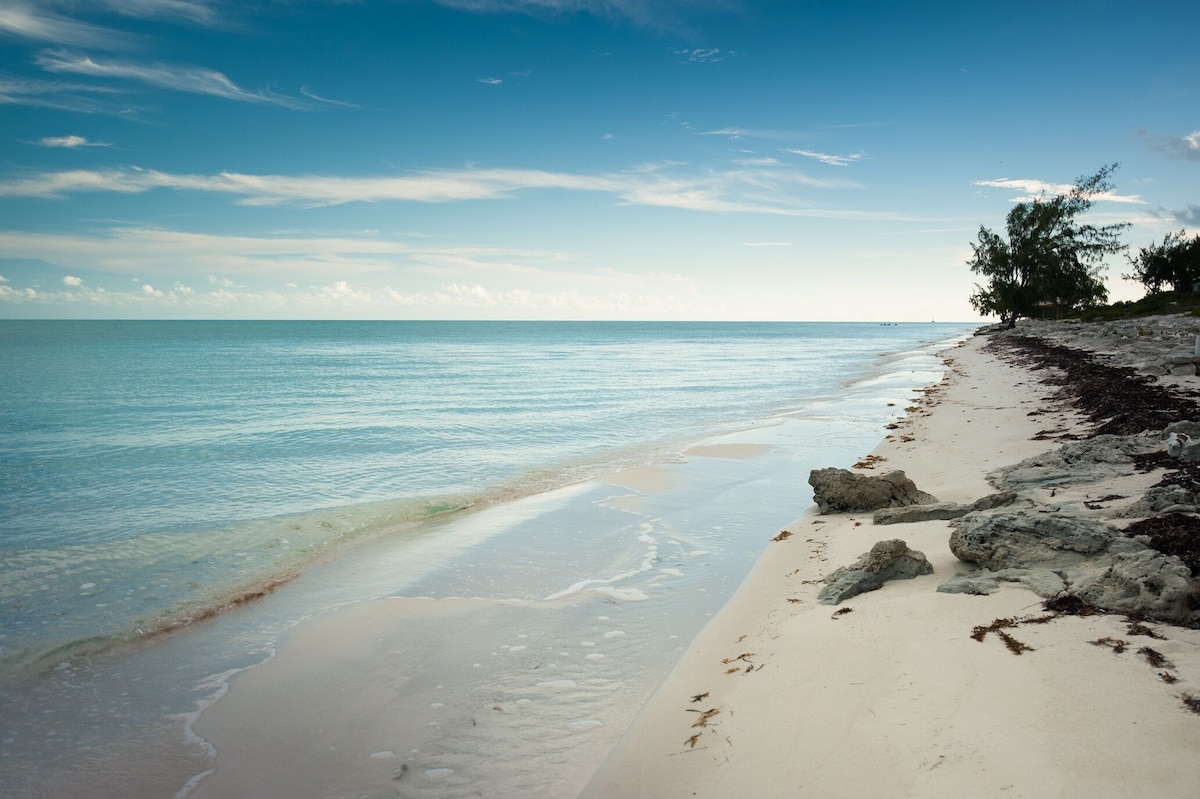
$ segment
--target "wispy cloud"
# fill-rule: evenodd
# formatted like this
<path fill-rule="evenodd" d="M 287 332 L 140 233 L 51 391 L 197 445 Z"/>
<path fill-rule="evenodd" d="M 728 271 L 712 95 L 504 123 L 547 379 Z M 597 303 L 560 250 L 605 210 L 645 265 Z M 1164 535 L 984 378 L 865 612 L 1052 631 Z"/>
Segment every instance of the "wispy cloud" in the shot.
<path fill-rule="evenodd" d="M 698 135 L 727 137 L 732 140 L 739 140 L 747 138 L 776 139 L 783 139 L 794 138 L 797 134 L 789 131 L 754 129 L 738 127 L 727 127 L 709 131 L 701 131 Z"/>
<path fill-rule="evenodd" d="M 499 169 L 428 170 L 400 176 L 367 177 L 256 175 L 228 172 L 211 175 L 179 174 L 138 168 L 49 172 L 0 181 L 0 196 L 56 198 L 86 192 L 141 193 L 161 189 L 234 195 L 242 205 L 295 205 L 305 207 L 328 206 L 354 202 L 401 201 L 431 203 L 472 200 L 501 200 L 529 191 L 566 191 L 610 194 L 620 203 L 714 212 L 732 212 L 844 218 L 880 218 L 875 212 L 826 212 L 812 202 L 811 190 L 860 189 L 860 184 L 843 180 L 817 179 L 795 169 L 775 165 L 743 166 L 722 170 L 696 169 L 680 163 L 648 164 L 621 172 L 593 175 L 535 170 Z"/>
<path fill-rule="evenodd" d="M 650 27 L 679 29 L 686 26 L 682 21 L 683 17 L 693 13 L 731 10 L 741 5 L 740 0 L 435 0 L 439 5 L 460 10 L 481 13 L 520 13 L 542 16 L 575 13 L 586 13 L 605 18 L 619 18 Z"/>
<path fill-rule="evenodd" d="M 98 47 L 109 49 L 118 49 L 131 45 L 136 39 L 131 35 L 117 30 L 64 17 L 45 8 L 24 2 L 13 2 L 0 5 L 0 35 L 64 45 Z"/>
<path fill-rule="evenodd" d="M 77 74 L 95 77 L 125 79 L 178 91 L 215 96 L 238 101 L 273 104 L 291 108 L 305 108 L 305 104 L 293 98 L 262 92 L 252 92 L 241 88 L 222 73 L 202 67 L 149 63 L 112 59 L 100 59 L 64 50 L 43 50 L 34 62 L 48 72 Z"/>
<path fill-rule="evenodd" d="M 89 235 L 56 235 L 0 230 L 0 250 L 21 257 L 38 257 L 57 264 L 87 260 L 99 267 L 86 282 L 70 274 L 52 283 L 16 286 L 0 281 L 0 302 L 108 309 L 172 309 L 180 313 L 265 313 L 296 317 L 334 313 L 443 317 L 447 312 L 469 310 L 515 316 L 616 316 L 695 312 L 679 298 L 695 295 L 699 287 L 690 277 L 664 272 L 636 273 L 606 268 L 585 270 L 571 267 L 566 253 L 473 246 L 429 246 L 369 236 L 223 236 L 154 229 L 120 228 Z"/>
<path fill-rule="evenodd" d="M 35 143 L 41 146 L 51 148 L 62 148 L 73 149 L 87 147 L 110 147 L 112 143 L 100 142 L 93 142 L 84 137 L 76 135 L 70 135 L 59 137 L 44 137 Z"/>
<path fill-rule="evenodd" d="M 742 246 L 753 247 L 786 247 L 793 246 L 791 242 L 744 242 Z"/>
<path fill-rule="evenodd" d="M 823 153 L 815 151 L 800 149 L 787 148 L 782 151 L 813 159 L 826 164 L 836 166 L 845 166 L 863 160 L 866 156 L 862 153 L 853 153 L 845 155 L 839 155 Z"/>
<path fill-rule="evenodd" d="M 735 51 L 725 51 L 715 48 L 697 48 L 695 49 L 685 49 L 673 51 L 675 55 L 688 62 L 697 63 L 716 63 L 740 55 Z"/>
<path fill-rule="evenodd" d="M 128 107 L 107 100 L 121 92 L 110 87 L 46 80 L 27 79 L 0 73 L 0 105 L 23 105 L 84 113 L 122 114 L 128 111 Z"/>
<path fill-rule="evenodd" d="M 121 15 L 144 18 L 182 19 L 205 25 L 212 25 L 220 21 L 215 10 L 216 3 L 211 0 L 91 0 L 96 4 Z"/>
<path fill-rule="evenodd" d="M 327 104 L 342 107 L 355 109 L 359 109 L 363 106 L 348 102 L 330 99 L 316 94 L 307 87 L 301 87 L 300 93 L 304 96 L 319 103 Z"/>
<path fill-rule="evenodd" d="M 503 80 L 498 78 L 481 78 L 476 81 L 488 85 L 501 85 L 503 82 Z"/>
<path fill-rule="evenodd" d="M 1184 136 L 1177 136 L 1165 134 L 1159 134 L 1144 130 L 1140 130 L 1137 135 L 1145 139 L 1152 149 L 1168 157 L 1194 161 L 1200 161 L 1200 129 Z"/>
<path fill-rule="evenodd" d="M 999 179 L 974 181 L 972 185 L 1015 190 L 1017 194 L 1010 199 L 1014 202 L 1026 202 L 1045 196 L 1067 195 L 1075 188 L 1074 184 L 1053 183 L 1036 179 L 1017 179 L 1001 178 Z M 1094 195 L 1093 200 L 1131 204 L 1143 204 L 1146 202 L 1138 195 L 1119 195 L 1114 190 Z"/>

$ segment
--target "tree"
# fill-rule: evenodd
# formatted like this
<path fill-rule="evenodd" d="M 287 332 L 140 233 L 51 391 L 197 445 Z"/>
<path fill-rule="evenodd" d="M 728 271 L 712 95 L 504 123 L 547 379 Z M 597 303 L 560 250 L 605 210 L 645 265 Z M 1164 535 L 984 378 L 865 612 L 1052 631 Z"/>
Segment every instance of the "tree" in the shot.
<path fill-rule="evenodd" d="M 1159 294 L 1165 285 L 1170 285 L 1173 291 L 1192 291 L 1194 286 L 1200 282 L 1200 233 L 1189 241 L 1185 237 L 1185 232 L 1168 233 L 1160 244 L 1141 248 L 1136 258 L 1126 256 L 1134 272 L 1123 277 L 1143 284 L 1149 294 Z"/>
<path fill-rule="evenodd" d="M 985 286 L 978 286 L 970 298 L 971 305 L 982 314 L 996 314 L 1012 327 L 1020 317 L 1048 313 L 1071 313 L 1103 303 L 1107 298 L 1107 290 L 1101 279 L 1104 256 L 1125 250 L 1117 236 L 1127 223 L 1098 226 L 1080 224 L 1076 219 L 1094 204 L 1093 198 L 1113 189 L 1108 179 L 1118 165 L 1102 167 L 1094 176 L 1080 178 L 1069 193 L 1047 198 L 1044 194 L 1013 207 L 1006 217 L 1007 240 L 981 225 L 968 267 L 988 280 Z"/>

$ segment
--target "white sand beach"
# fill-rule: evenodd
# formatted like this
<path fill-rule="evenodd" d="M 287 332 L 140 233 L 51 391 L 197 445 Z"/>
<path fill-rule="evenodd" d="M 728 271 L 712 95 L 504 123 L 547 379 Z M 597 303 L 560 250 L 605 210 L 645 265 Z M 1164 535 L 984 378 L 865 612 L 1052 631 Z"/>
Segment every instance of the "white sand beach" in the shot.
<path fill-rule="evenodd" d="M 956 574 L 972 571 L 949 550 L 950 526 L 945 520 L 876 527 L 868 512 L 817 516 L 815 508 L 787 528 L 790 537 L 763 530 L 765 550 L 748 580 L 695 641 L 581 795 L 590 799 L 621 797 L 1057 797 L 1200 796 L 1200 718 L 1181 699 L 1200 692 L 1200 631 L 1166 624 L 1149 624 L 1159 639 L 1133 635 L 1123 615 L 1068 616 L 1009 630 L 1027 649 L 1015 655 L 996 634 L 972 638 L 974 629 L 1000 619 L 1043 616 L 1042 598 L 1016 583 L 987 596 L 940 593 L 935 588 Z M 994 491 L 985 478 L 988 472 L 1056 447 L 1056 442 L 1033 438 L 1041 431 L 1079 429 L 1081 417 L 1048 401 L 1051 390 L 1029 371 L 984 351 L 985 338 L 978 337 L 947 353 L 949 375 L 862 464 L 865 474 L 901 469 L 921 488 L 943 501 L 967 503 Z M 900 538 L 929 558 L 934 574 L 890 583 L 834 606 L 816 603 L 822 579 L 834 569 L 851 564 L 878 540 Z M 1135 498 L 1158 479 L 1162 471 L 1127 476 L 1056 499 L 1076 503 L 1112 494 Z M 1149 645 L 1170 665 L 1155 667 L 1135 650 Z"/>

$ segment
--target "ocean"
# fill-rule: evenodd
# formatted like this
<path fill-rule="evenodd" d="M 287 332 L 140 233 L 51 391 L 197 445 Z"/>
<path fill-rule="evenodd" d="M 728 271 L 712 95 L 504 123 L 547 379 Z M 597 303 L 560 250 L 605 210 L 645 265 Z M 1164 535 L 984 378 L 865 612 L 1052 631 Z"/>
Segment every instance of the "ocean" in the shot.
<path fill-rule="evenodd" d="M 580 666 L 624 669 L 606 679 L 629 681 L 634 666 L 652 673 L 636 690 L 648 692 L 689 636 L 728 598 L 770 536 L 811 503 L 807 469 L 850 464 L 876 444 L 918 391 L 942 375 L 936 352 L 972 329 L 968 324 L 739 323 L 0 321 L 0 794 L 69 795 L 86 783 L 89 795 L 104 795 L 102 775 L 121 782 L 115 763 L 141 762 L 149 744 L 163 765 L 157 784 L 203 793 L 218 750 L 196 723 L 238 679 L 268 660 L 298 624 L 374 598 L 475 599 L 576 607 L 556 625 L 597 618 L 581 605 L 593 601 L 656 609 L 610 637 L 625 648 L 615 667 L 594 657 Z M 430 795 L 455 795 L 491 765 L 469 758 L 452 766 L 429 765 Z M 619 725 L 598 705 L 568 730 Z M 82 784 L 80 753 L 107 753 Z M 164 733 L 183 751 L 176 760 L 162 751 Z M 660 643 L 637 648 L 629 627 Z"/>

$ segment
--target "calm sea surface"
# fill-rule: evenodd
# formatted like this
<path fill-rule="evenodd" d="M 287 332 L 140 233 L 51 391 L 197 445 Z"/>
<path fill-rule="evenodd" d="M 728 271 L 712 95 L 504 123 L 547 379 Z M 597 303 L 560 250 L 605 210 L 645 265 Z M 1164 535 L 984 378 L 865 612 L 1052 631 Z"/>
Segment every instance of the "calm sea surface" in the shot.
<path fill-rule="evenodd" d="M 530 495 L 616 469 L 671 456 L 698 439 L 803 408 L 879 368 L 878 356 L 948 337 L 966 326 L 850 324 L 1 321 L 0 331 L 0 663 L 10 668 L 80 640 L 123 634 L 160 623 L 299 567 L 332 549 L 448 510 Z"/>
<path fill-rule="evenodd" d="M 688 446 L 725 435 L 806 418 L 819 436 L 851 430 L 871 441 L 918 389 L 941 376 L 935 345 L 971 331 L 968 324 L 232 322 L 0 322 L 0 690 L 125 643 L 137 643 L 238 604 L 238 600 L 366 547 L 469 528 L 473 513 L 554 492 L 628 467 L 678 461 Z M 531 597 L 555 594 L 601 566 L 577 564 L 587 541 L 570 550 L 559 536 L 531 544 L 530 569 L 482 574 L 486 564 L 437 573 L 420 593 L 520 594 L 525 580 Z M 601 511 L 572 510 L 571 525 L 609 529 Z M 755 468 L 779 471 L 805 464 L 776 445 L 775 459 Z M 399 584 L 416 559 L 408 554 L 389 573 Z M 645 533 L 622 544 L 639 560 Z M 729 479 L 747 486 L 771 477 L 747 475 Z M 805 485 L 790 490 L 803 510 Z M 745 493 L 747 507 L 763 504 L 757 494 Z M 754 552 L 763 541 L 755 516 Z M 42 746 L 29 745 L 28 757 L 41 757 Z M 498 538 L 487 547 L 518 546 Z M 36 707 L 17 710 L 34 720 Z"/>

